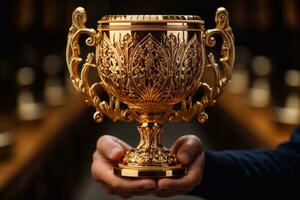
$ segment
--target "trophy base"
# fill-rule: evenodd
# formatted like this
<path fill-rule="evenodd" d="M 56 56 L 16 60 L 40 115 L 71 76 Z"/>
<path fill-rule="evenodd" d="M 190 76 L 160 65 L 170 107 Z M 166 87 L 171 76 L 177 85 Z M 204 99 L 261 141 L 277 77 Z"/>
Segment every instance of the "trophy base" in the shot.
<path fill-rule="evenodd" d="M 186 173 L 187 169 L 181 165 L 180 164 L 173 166 L 166 166 L 168 167 L 160 166 L 128 166 L 121 163 L 114 167 L 114 174 L 124 177 L 146 178 L 150 178 L 169 177 L 177 177 L 184 176 Z"/>

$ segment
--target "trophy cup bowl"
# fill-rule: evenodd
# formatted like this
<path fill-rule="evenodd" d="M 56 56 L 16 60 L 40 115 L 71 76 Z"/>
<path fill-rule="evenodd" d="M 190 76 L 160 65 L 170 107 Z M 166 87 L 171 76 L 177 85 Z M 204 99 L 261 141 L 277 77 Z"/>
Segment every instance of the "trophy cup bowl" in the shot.
<path fill-rule="evenodd" d="M 230 25 L 228 13 L 225 8 L 218 8 L 215 16 L 216 28 L 205 30 L 204 22 L 199 16 L 181 15 L 106 15 L 99 21 L 97 30 L 86 28 L 85 24 L 87 17 L 84 8 L 79 7 L 74 10 L 72 17 L 72 25 L 69 31 L 66 54 L 66 58 L 71 80 L 78 92 L 82 94 L 88 104 L 93 105 L 96 109 L 94 116 L 95 122 L 101 122 L 105 114 L 114 121 L 121 120 L 130 122 L 136 119 L 138 130 L 140 134 L 140 142 L 137 147 L 126 152 L 122 161 L 114 167 L 114 173 L 120 176 L 133 177 L 172 177 L 181 176 L 186 173 L 186 168 L 177 161 L 175 154 L 163 147 L 160 141 L 163 121 L 189 120 L 196 115 L 200 123 L 206 122 L 207 116 L 205 108 L 214 104 L 216 100 L 224 90 L 230 78 L 234 60 L 234 39 Z M 79 39 L 81 35 L 87 35 L 86 45 L 95 48 L 95 52 L 87 54 L 85 63 L 81 65 L 82 59 L 80 50 Z M 214 35 L 220 35 L 223 41 L 220 47 L 220 57 L 217 62 L 212 53 L 206 54 L 206 47 L 213 47 L 217 44 Z M 205 81 L 207 69 L 213 73 L 213 81 Z M 99 81 L 92 81 L 90 77 L 91 72 L 99 76 Z M 103 90 L 107 93 L 109 100 L 103 100 Z M 197 98 L 195 94 L 200 89 L 203 95 Z"/>

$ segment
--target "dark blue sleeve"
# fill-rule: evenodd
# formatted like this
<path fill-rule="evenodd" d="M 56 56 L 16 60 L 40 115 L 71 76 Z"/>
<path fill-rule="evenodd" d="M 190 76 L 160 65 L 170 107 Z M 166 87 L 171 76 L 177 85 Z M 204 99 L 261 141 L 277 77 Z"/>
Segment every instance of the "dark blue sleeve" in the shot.
<path fill-rule="evenodd" d="M 202 183 L 192 191 L 192 194 L 201 196 L 209 200 L 214 199 L 222 200 L 223 199 L 240 199 L 244 200 L 249 199 L 300 199 L 300 126 L 294 133 L 289 141 L 280 145 L 274 150 L 239 151 L 226 151 L 218 152 L 206 151 L 205 166 Z"/>

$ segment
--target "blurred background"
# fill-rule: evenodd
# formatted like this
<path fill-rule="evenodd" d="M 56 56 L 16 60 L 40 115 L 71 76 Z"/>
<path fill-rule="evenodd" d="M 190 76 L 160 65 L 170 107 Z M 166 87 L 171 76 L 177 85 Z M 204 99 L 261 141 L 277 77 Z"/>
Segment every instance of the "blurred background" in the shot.
<path fill-rule="evenodd" d="M 107 119 L 99 124 L 93 121 L 92 116 L 94 109 L 86 106 L 70 84 L 65 61 L 65 48 L 73 10 L 79 6 L 85 7 L 88 15 L 87 27 L 97 28 L 97 21 L 105 14 L 169 14 L 200 15 L 206 24 L 206 29 L 214 27 L 214 15 L 217 8 L 222 6 L 228 9 L 230 16 L 230 22 L 234 32 L 236 47 L 236 61 L 232 80 L 225 93 L 219 100 L 216 106 L 208 109 L 209 121 L 203 125 L 194 120 L 190 122 L 166 123 L 163 143 L 169 146 L 182 134 L 195 134 L 202 138 L 207 148 L 216 150 L 235 149 L 274 148 L 279 143 L 288 139 L 294 127 L 300 124 L 300 61 L 299 56 L 300 38 L 300 2 L 296 0 L 222 0 L 218 1 L 204 0 L 200 1 L 182 0 L 165 1 L 161 0 L 130 0 L 126 1 L 116 0 L 88 0 L 84 1 L 74 0 L 11 0 L 1 2 L 0 18 L 2 19 L 1 32 L 0 67 L 0 199 L 39 199 L 48 200 L 57 199 L 119 199 L 105 194 L 99 184 L 92 181 L 90 174 L 90 167 L 92 155 L 98 137 L 104 134 L 112 134 L 135 146 L 138 140 L 135 124 L 120 122 L 114 123 Z M 176 199 L 186 199 L 181 196 Z"/>

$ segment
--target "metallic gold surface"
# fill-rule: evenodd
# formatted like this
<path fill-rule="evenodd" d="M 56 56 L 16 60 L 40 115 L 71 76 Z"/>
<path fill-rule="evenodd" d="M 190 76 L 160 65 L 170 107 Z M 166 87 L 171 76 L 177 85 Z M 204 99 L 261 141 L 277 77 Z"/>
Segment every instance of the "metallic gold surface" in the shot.
<path fill-rule="evenodd" d="M 148 177 L 179 177 L 185 175 L 187 170 L 186 168 L 179 164 L 172 166 L 167 167 L 163 166 L 151 166 L 143 167 L 145 166 L 137 167 L 133 167 L 131 166 L 129 167 L 121 163 L 114 167 L 114 173 L 120 176 L 131 177 L 147 178 Z"/>
<path fill-rule="evenodd" d="M 104 16 L 99 22 L 97 30 L 86 28 L 85 23 L 87 19 L 85 10 L 80 7 L 73 12 L 72 23 L 69 33 L 66 54 L 66 58 L 71 79 L 78 92 L 82 94 L 88 104 L 93 105 L 96 109 L 94 116 L 95 121 L 100 122 L 105 115 L 115 121 L 119 120 L 130 121 L 137 120 L 140 134 L 140 144 L 135 148 L 126 152 L 122 162 L 115 169 L 115 173 L 124 176 L 142 177 L 147 176 L 175 176 L 186 171 L 178 162 L 175 155 L 160 144 L 160 136 L 163 121 L 189 120 L 196 115 L 200 123 L 206 122 L 207 116 L 205 108 L 214 104 L 225 88 L 230 78 L 235 57 L 234 39 L 229 22 L 228 12 L 223 8 L 218 9 L 215 17 L 216 27 L 205 31 L 204 23 L 199 16 L 171 15 L 114 15 Z M 85 63 L 81 66 L 82 59 L 80 49 L 79 38 L 82 34 L 88 36 L 86 40 L 87 45 L 95 48 L 95 53 L 88 53 Z M 206 47 L 213 47 L 217 44 L 214 35 L 220 35 L 223 40 L 221 47 L 220 57 L 217 62 L 212 53 L 206 54 Z M 101 98 L 103 89 L 108 93 L 109 103 Z M 90 79 L 90 73 L 97 73 L 99 77 L 97 81 Z M 213 74 L 213 80 L 207 81 L 208 73 Z M 201 91 L 201 95 L 195 95 L 197 91 Z"/>

